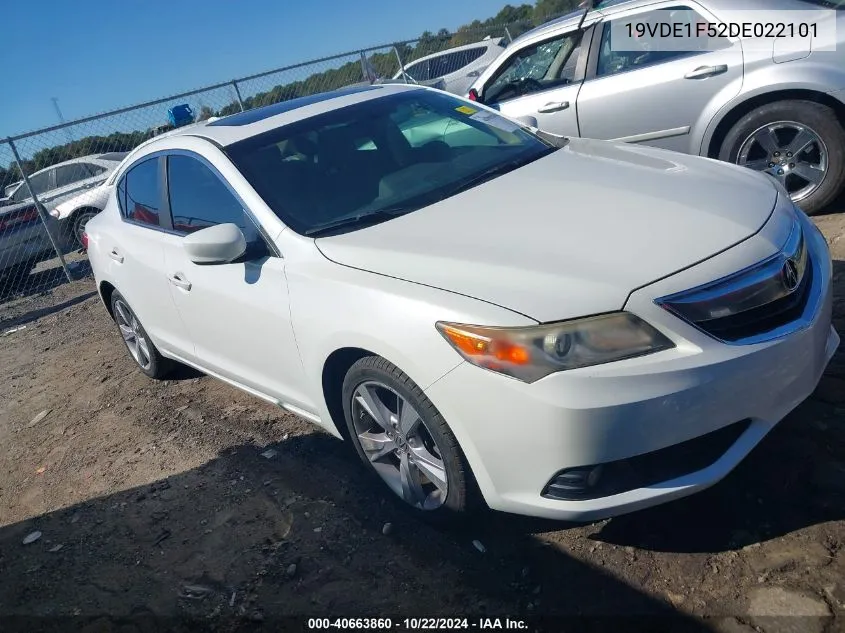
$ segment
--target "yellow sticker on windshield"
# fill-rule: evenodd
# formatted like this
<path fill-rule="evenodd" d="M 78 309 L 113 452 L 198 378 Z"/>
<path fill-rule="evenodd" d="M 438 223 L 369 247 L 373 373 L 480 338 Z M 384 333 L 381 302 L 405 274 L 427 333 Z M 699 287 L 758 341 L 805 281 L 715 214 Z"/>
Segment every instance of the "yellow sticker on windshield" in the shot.
<path fill-rule="evenodd" d="M 475 114 L 475 113 L 479 111 L 471 107 L 464 105 L 456 108 L 456 111 L 469 115 Z"/>

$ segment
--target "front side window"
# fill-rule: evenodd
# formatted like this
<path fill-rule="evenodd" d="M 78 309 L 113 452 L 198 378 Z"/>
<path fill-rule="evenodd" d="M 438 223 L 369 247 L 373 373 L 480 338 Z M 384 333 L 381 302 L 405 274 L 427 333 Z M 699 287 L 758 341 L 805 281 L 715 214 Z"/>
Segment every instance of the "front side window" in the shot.
<path fill-rule="evenodd" d="M 571 32 L 547 41 L 524 48 L 508 59 L 485 87 L 483 97 L 485 102 L 490 103 L 500 102 L 530 94 L 547 90 L 574 82 L 576 66 L 580 52 L 581 32 Z"/>
<path fill-rule="evenodd" d="M 151 226 L 161 226 L 160 218 L 163 190 L 158 158 L 152 158 L 138 164 L 130 169 L 121 180 L 117 189 L 117 193 L 123 217 L 130 221 Z"/>
<path fill-rule="evenodd" d="M 183 233 L 191 233 L 204 228 L 225 223 L 235 223 L 244 233 L 248 240 L 255 234 L 255 227 L 246 216 L 241 203 L 215 173 L 203 163 L 195 158 L 183 155 L 170 155 L 168 159 L 168 190 L 174 230 Z"/>
<path fill-rule="evenodd" d="M 414 90 L 391 94 L 306 119 L 233 144 L 225 150 L 231 160 L 284 223 L 300 234 L 321 235 L 337 230 L 350 230 L 405 214 L 439 201 L 549 154 L 557 148 L 510 120 L 440 91 Z M 294 155 L 289 154 L 291 145 L 297 149 Z"/>
<path fill-rule="evenodd" d="M 36 196 L 42 194 L 50 189 L 49 181 L 50 179 L 50 170 L 38 173 L 29 177 L 29 184 Z M 32 197 L 29 188 L 26 183 L 22 183 L 14 193 L 12 197 L 13 201 L 18 202 L 26 200 Z"/>

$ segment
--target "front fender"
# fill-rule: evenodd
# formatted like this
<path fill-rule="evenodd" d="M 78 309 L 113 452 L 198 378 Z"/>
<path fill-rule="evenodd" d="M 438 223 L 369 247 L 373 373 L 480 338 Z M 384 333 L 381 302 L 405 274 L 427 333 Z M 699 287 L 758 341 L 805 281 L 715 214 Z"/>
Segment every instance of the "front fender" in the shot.
<path fill-rule="evenodd" d="M 491 325 L 529 325 L 537 322 L 506 309 L 449 292 L 335 264 L 319 256 L 322 260 L 302 264 L 289 262 L 286 271 L 290 298 L 292 323 L 306 378 L 312 390 L 311 396 L 319 409 L 317 413 L 330 433 L 335 431 L 322 388 L 322 374 L 327 360 L 335 351 L 346 348 L 360 348 L 383 357 L 398 367 L 423 390 L 464 361 L 443 338 L 434 326 L 440 320 Z"/>

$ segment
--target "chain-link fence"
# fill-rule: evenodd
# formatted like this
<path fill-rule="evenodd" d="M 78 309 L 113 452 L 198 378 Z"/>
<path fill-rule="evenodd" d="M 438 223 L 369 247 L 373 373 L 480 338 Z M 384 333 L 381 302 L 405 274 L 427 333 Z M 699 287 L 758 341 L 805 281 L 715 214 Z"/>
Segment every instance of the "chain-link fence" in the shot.
<path fill-rule="evenodd" d="M 464 58 L 450 53 L 438 57 L 438 63 L 419 63 L 423 58 L 464 45 L 484 42 L 492 47 L 506 47 L 513 38 L 552 16 L 463 29 L 453 32 L 426 33 L 419 39 L 379 46 L 301 63 L 58 125 L 0 141 L 0 336 L 21 321 L 20 303 L 38 296 L 48 305 L 53 295 L 57 303 L 63 297 L 60 287 L 70 281 L 91 278 L 81 239 L 86 222 L 104 207 L 106 199 L 100 186 L 128 152 L 143 142 L 175 127 L 308 95 L 354 85 L 397 81 L 445 87 L 435 80 L 461 67 Z"/>

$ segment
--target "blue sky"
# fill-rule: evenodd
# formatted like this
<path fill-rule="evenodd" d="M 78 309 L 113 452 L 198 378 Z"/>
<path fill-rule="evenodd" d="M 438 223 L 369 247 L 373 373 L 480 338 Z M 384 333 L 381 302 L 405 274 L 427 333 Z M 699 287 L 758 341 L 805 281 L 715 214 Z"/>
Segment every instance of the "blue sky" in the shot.
<path fill-rule="evenodd" d="M 148 0 L 12 0 L 0 12 L 7 61 L 4 96 L 0 103 L 0 137 L 11 135 L 58 123 L 51 98 L 56 96 L 66 121 L 281 66 L 364 47 L 415 37 L 425 30 L 453 29 L 476 18 L 483 19 L 495 15 L 508 0 L 427 0 L 423 1 L 377 0 L 208 0 L 204 2 Z"/>

